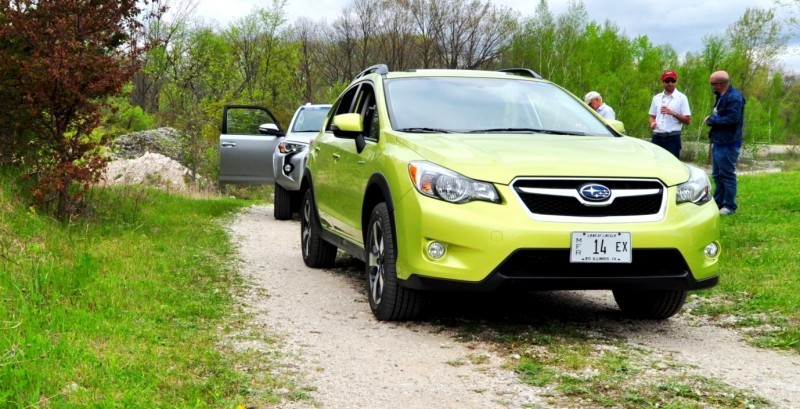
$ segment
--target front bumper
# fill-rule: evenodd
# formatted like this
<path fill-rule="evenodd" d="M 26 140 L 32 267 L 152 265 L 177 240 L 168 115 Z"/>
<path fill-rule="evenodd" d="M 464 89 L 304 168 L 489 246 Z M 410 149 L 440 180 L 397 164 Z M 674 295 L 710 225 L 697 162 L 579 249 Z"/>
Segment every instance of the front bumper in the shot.
<path fill-rule="evenodd" d="M 474 202 L 458 205 L 424 197 L 411 190 L 395 205 L 398 243 L 397 275 L 405 286 L 418 289 L 493 290 L 502 287 L 533 289 L 612 289 L 616 288 L 649 289 L 690 289 L 707 288 L 716 285 L 719 255 L 708 257 L 704 251 L 707 245 L 719 241 L 719 218 L 717 209 L 712 201 L 703 205 L 669 203 L 663 220 L 627 223 L 623 222 L 603 223 L 596 218 L 578 222 L 534 221 L 516 200 L 506 200 L 501 204 Z M 632 262 L 623 264 L 595 263 L 569 263 L 570 234 L 574 231 L 605 232 L 631 232 Z M 429 257 L 425 248 L 433 241 L 444 243 L 446 250 L 445 256 L 437 261 Z M 506 187 L 498 186 L 502 197 L 513 198 L 513 193 Z M 674 187 L 667 194 L 674 199 Z"/>
<path fill-rule="evenodd" d="M 299 152 L 288 154 L 283 154 L 277 151 L 273 158 L 273 162 L 275 178 L 275 182 L 287 190 L 292 191 L 296 191 L 300 190 L 302 182 L 303 171 L 306 162 L 308 149 L 307 148 Z M 288 164 L 291 169 L 288 173 L 285 170 Z"/>

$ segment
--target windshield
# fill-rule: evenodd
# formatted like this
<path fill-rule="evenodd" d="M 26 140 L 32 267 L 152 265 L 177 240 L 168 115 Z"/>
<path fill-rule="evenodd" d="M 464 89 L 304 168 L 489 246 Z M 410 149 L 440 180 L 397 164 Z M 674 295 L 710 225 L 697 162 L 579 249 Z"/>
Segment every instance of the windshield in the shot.
<path fill-rule="evenodd" d="M 603 121 L 595 116 L 581 103 L 562 89 L 550 83 L 501 78 L 426 77 L 397 78 L 386 81 L 386 95 L 393 129 L 409 132 L 431 132 L 542 133 L 577 135 L 591 135 L 614 136 Z"/>
<path fill-rule="evenodd" d="M 330 108 L 329 106 L 313 107 L 306 106 L 300 109 L 294 122 L 292 125 L 291 132 L 318 132 L 320 129 Z"/>

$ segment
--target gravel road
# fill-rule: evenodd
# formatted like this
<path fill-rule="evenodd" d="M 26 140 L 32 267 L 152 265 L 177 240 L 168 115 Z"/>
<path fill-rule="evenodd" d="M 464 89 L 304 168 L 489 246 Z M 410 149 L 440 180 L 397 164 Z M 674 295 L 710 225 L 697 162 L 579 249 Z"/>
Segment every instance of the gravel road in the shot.
<path fill-rule="evenodd" d="M 310 386 L 313 401 L 283 402 L 282 408 L 504 408 L 549 407 L 548 390 L 531 387 L 520 382 L 508 364 L 512 357 L 498 356 L 488 344 L 457 341 L 452 334 L 429 322 L 401 323 L 384 323 L 376 321 L 370 312 L 361 278 L 340 264 L 353 263 L 345 257 L 339 259 L 340 268 L 333 270 L 308 269 L 303 263 L 299 246 L 299 221 L 274 221 L 271 205 L 246 208 L 229 227 L 239 251 L 240 271 L 250 287 L 240 302 L 252 316 L 251 325 L 278 339 L 284 363 L 300 384 Z M 747 347 L 738 333 L 681 314 L 661 323 L 643 322 L 620 319 L 609 291 L 543 293 L 530 308 L 550 320 L 575 319 L 594 329 L 619 335 L 631 344 L 645 347 L 686 365 L 698 374 L 718 379 L 734 387 L 750 391 L 768 399 L 778 408 L 800 408 L 800 356 Z"/>

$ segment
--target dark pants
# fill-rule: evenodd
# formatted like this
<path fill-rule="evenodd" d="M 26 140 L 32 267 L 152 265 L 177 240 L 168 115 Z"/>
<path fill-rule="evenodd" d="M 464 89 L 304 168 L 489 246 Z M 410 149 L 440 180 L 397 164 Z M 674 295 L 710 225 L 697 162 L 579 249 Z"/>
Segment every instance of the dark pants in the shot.
<path fill-rule="evenodd" d="M 725 207 L 734 212 L 737 208 L 736 200 L 737 188 L 736 164 L 740 153 L 740 148 L 732 146 L 723 146 L 713 145 L 712 160 L 712 177 L 715 182 L 714 200 L 719 208 Z"/>
<path fill-rule="evenodd" d="M 680 153 L 682 148 L 681 139 L 681 132 L 672 132 L 668 133 L 653 133 L 651 142 L 665 149 L 671 153 L 677 158 L 680 159 Z"/>

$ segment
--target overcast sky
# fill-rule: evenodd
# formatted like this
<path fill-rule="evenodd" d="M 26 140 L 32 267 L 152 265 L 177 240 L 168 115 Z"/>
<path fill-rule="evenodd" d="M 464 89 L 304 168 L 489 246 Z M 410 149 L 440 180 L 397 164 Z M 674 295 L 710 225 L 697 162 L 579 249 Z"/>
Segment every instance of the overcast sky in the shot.
<path fill-rule="evenodd" d="M 697 52 L 702 49 L 702 37 L 712 34 L 724 35 L 726 29 L 742 16 L 747 7 L 771 8 L 775 0 L 680 0 L 658 1 L 624 0 L 583 0 L 591 20 L 602 23 L 608 20 L 614 23 L 630 38 L 640 35 L 646 35 L 656 45 L 668 43 L 681 55 L 688 51 Z M 214 20 L 224 27 L 234 20 L 246 15 L 256 7 L 271 7 L 271 0 L 198 0 L 197 14 L 208 21 Z M 286 11 L 289 22 L 303 16 L 316 20 L 333 21 L 351 0 L 288 0 Z M 510 7 L 522 16 L 533 16 L 539 0 L 491 0 L 494 5 Z M 782 59 L 789 70 L 800 71 L 800 51 L 795 47 L 794 52 Z M 552 12 L 557 15 L 562 13 L 568 8 L 569 0 L 549 0 L 548 4 Z M 800 39 L 795 36 L 790 43 L 798 44 Z"/>

